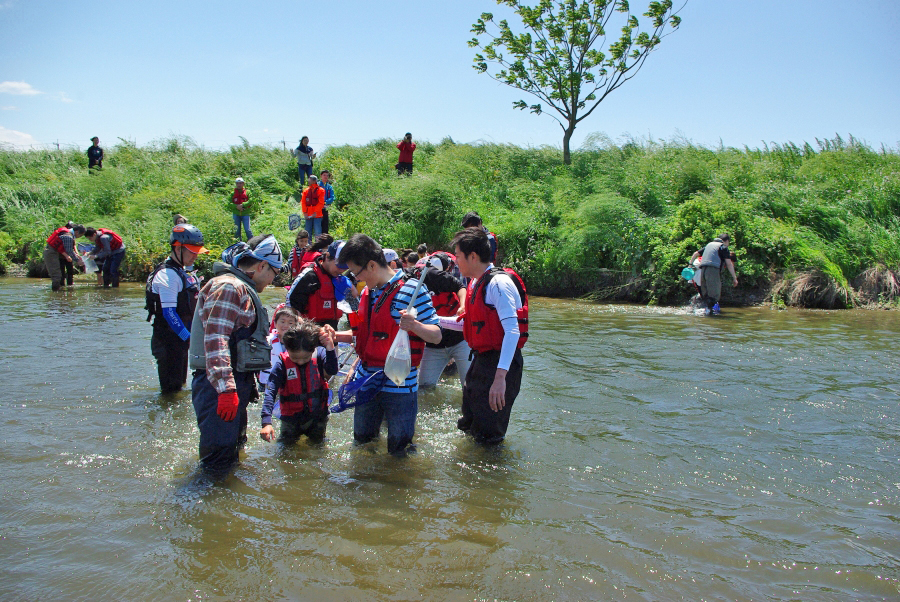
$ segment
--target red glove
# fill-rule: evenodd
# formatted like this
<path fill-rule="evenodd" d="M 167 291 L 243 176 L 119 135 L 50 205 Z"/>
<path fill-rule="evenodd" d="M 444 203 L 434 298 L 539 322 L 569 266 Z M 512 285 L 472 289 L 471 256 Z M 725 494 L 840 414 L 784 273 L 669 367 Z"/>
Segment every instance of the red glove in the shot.
<path fill-rule="evenodd" d="M 239 405 L 239 399 L 236 391 L 219 393 L 218 398 L 217 414 L 222 420 L 230 422 L 235 419 Z"/>

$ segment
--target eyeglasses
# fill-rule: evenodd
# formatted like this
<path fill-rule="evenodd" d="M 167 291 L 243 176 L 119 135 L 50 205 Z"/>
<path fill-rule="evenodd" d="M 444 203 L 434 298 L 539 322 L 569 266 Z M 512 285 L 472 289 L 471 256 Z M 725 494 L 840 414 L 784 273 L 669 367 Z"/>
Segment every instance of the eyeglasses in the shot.
<path fill-rule="evenodd" d="M 364 271 L 366 271 L 367 267 L 363 267 L 358 270 L 358 272 L 354 273 L 352 269 L 348 271 L 350 271 L 351 275 L 353 275 L 354 279 L 359 280 L 360 278 L 360 274 Z"/>

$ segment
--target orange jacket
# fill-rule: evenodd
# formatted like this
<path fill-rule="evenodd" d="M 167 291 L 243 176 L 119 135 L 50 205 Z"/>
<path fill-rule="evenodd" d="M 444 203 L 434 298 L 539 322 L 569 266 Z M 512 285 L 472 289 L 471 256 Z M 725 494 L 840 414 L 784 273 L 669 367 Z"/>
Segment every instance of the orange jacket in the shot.
<path fill-rule="evenodd" d="M 323 217 L 323 209 L 325 205 L 325 189 L 317 185 L 315 187 L 311 186 L 307 187 L 302 193 L 301 198 L 301 210 L 305 217 L 310 218 L 319 218 Z"/>

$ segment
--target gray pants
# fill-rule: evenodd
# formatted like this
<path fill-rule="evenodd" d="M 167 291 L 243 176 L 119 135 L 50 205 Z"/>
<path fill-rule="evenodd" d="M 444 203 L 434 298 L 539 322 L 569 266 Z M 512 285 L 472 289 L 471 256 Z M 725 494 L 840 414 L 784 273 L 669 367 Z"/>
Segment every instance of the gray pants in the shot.
<path fill-rule="evenodd" d="M 51 278 L 51 286 L 53 291 L 59 290 L 61 286 L 63 277 L 60 261 L 65 261 L 57 251 L 47 245 L 43 253 L 43 260 Z"/>
<path fill-rule="evenodd" d="M 713 266 L 701 267 L 702 272 L 701 283 L 701 295 L 707 302 L 710 307 L 719 301 L 721 294 L 721 269 Z"/>
<path fill-rule="evenodd" d="M 456 361 L 458 376 L 461 386 L 465 385 L 465 377 L 470 365 L 469 355 L 471 350 L 464 340 L 459 343 L 450 347 L 438 348 L 426 347 L 423 352 L 423 357 L 419 367 L 418 382 L 420 387 L 435 387 L 443 371 L 452 358 Z"/>

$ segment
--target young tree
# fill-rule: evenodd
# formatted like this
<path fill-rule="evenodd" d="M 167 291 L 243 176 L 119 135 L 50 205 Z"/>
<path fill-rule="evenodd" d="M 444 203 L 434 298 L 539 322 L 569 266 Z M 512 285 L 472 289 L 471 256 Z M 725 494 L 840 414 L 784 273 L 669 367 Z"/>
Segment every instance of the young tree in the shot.
<path fill-rule="evenodd" d="M 512 7 L 529 32 L 516 35 L 505 19 L 495 24 L 491 13 L 483 13 L 470 30 L 477 35 L 468 44 L 483 51 L 475 55 L 474 68 L 480 73 L 488 72 L 488 62 L 497 63 L 501 69 L 488 75 L 493 79 L 533 95 L 558 113 L 561 119 L 549 112 L 564 131 L 563 141 L 564 163 L 571 164 L 570 140 L 578 123 L 590 115 L 608 94 L 636 75 L 651 52 L 664 36 L 680 27 L 681 19 L 673 9 L 671 0 L 652 1 L 643 15 L 650 20 L 651 28 L 642 28 L 638 18 L 632 14 L 628 0 L 541 0 L 536 7 L 525 6 L 518 0 L 496 0 L 500 4 Z M 539 115 L 546 111 L 541 103 L 529 105 L 522 99 L 512 105 Z M 606 37 L 615 17 L 623 23 L 618 39 Z M 488 31 L 489 24 L 494 25 L 495 32 Z"/>

